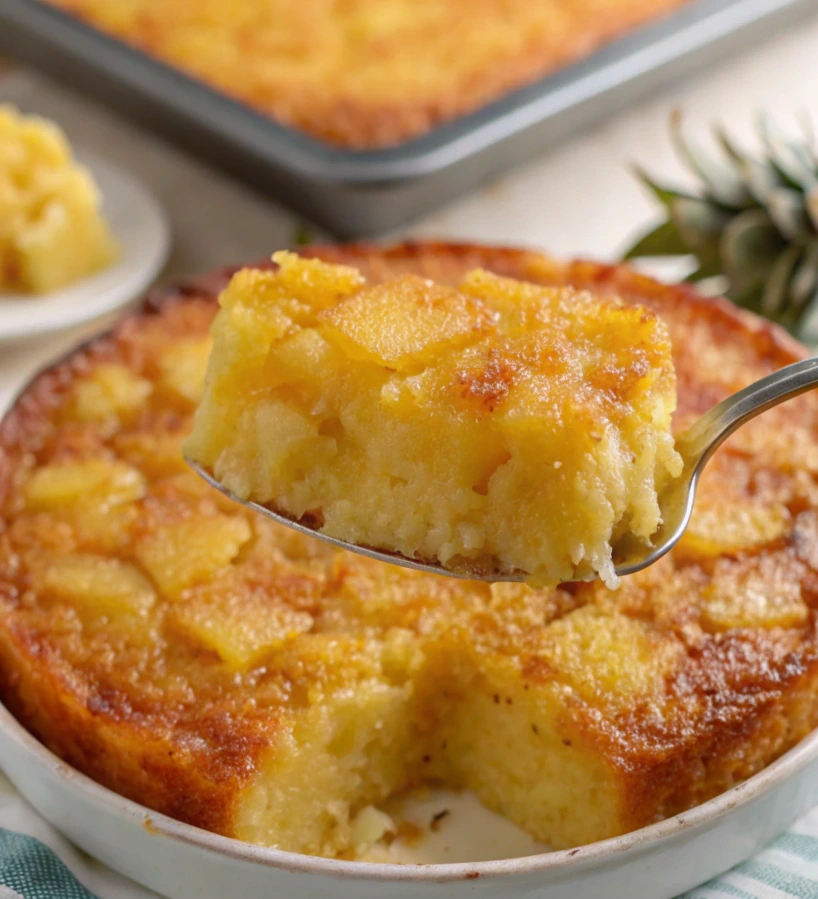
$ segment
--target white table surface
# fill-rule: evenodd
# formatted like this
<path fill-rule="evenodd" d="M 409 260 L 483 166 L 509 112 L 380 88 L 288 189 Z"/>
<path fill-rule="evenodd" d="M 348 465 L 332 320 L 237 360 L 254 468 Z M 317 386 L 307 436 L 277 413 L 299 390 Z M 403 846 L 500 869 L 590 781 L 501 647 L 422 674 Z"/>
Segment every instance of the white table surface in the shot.
<path fill-rule="evenodd" d="M 682 172 L 671 151 L 667 130 L 668 113 L 677 105 L 686 112 L 691 128 L 699 130 L 716 121 L 752 145 L 753 117 L 760 108 L 772 111 L 786 127 L 794 127 L 797 114 L 810 113 L 818 131 L 818 0 L 815 17 L 794 29 L 771 35 L 765 45 L 743 53 L 604 123 L 586 131 L 532 163 L 398 233 L 383 236 L 388 239 L 411 235 L 525 245 L 546 249 L 556 255 L 613 259 L 654 214 L 654 207 L 627 167 L 635 161 L 666 179 Z M 174 248 L 162 279 L 203 272 L 218 266 L 260 258 L 293 243 L 299 220 L 292 213 L 127 123 L 127 110 L 121 116 L 96 106 L 33 73 L 13 68 L 0 71 L 0 102 L 9 101 L 60 122 L 76 145 L 87 147 L 132 171 L 164 202 L 172 223 Z M 14 797 L 9 784 L 0 778 L 0 824 L 26 830 L 53 844 L 92 889 L 107 897 L 144 897 L 148 894 L 80 858 Z M 0 346 L 0 406 L 5 404 L 33 371 L 97 328 L 99 323 L 35 342 Z"/>

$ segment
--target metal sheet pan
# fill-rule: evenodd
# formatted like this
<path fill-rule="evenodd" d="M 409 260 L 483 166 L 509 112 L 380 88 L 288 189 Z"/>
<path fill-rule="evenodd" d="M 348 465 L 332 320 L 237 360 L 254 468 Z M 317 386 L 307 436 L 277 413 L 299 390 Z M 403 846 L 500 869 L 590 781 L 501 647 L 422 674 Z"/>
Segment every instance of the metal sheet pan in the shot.
<path fill-rule="evenodd" d="M 350 151 L 331 147 L 274 121 L 179 72 L 37 0 L 0 0 L 0 51 L 53 74 L 283 202 L 341 238 L 375 235 L 396 227 L 468 191 L 533 156 L 574 131 L 743 46 L 818 11 L 818 0 L 696 0 L 671 16 L 604 47 L 589 58 L 418 138 L 391 148 L 369 151 Z"/>

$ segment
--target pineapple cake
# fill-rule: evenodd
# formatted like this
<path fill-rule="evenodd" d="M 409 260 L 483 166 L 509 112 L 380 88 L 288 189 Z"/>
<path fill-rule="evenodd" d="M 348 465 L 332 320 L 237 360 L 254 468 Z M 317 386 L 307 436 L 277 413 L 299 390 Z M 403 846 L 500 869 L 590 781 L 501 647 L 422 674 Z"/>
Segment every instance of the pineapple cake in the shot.
<path fill-rule="evenodd" d="M 465 274 L 455 288 L 407 273 L 372 285 L 356 270 L 283 252 L 274 255 L 278 270 L 247 269 L 237 273 L 221 296 L 205 393 L 186 452 L 236 496 L 260 503 L 348 543 L 396 552 L 416 561 L 437 561 L 455 572 L 524 574 L 540 586 L 601 575 L 610 586 L 616 583 L 610 541 L 625 531 L 647 541 L 661 522 L 656 490 L 682 467 L 669 429 L 676 396 L 669 335 L 659 317 L 648 309 L 565 287 L 543 287 L 476 269 Z"/>
<path fill-rule="evenodd" d="M 47 2 L 288 126 L 336 146 L 352 148 L 386 147 L 421 135 L 436 125 L 477 109 L 578 60 L 617 37 L 676 10 L 692 0 L 481 0 L 356 0 L 344 3 L 308 0 L 234 0 L 228 3 L 193 0 L 148 0 L 124 3 L 120 0 L 47 0 Z"/>
<path fill-rule="evenodd" d="M 600 580 L 550 589 L 439 578 L 369 560 L 282 527 L 221 496 L 186 468 L 181 450 L 202 392 L 217 294 L 228 285 L 230 273 L 154 293 L 141 311 L 34 379 L 0 426 L 0 699 L 23 724 L 65 762 L 146 807 L 223 835 L 299 852 L 354 859 L 381 830 L 382 813 L 406 789 L 427 784 L 474 790 L 481 801 L 553 847 L 569 847 L 626 832 L 691 807 L 757 772 L 818 725 L 818 394 L 806 394 L 750 423 L 720 448 L 704 473 L 691 529 L 669 556 L 610 591 Z M 304 255 L 357 271 L 372 286 L 412 273 L 441 285 L 459 285 L 475 269 L 549 288 L 572 287 L 649 308 L 665 322 L 672 339 L 678 394 L 674 428 L 684 428 L 714 402 L 805 353 L 779 330 L 719 301 L 704 301 L 691 288 L 660 285 L 623 267 L 558 263 L 535 253 L 477 247 L 424 244 L 386 248 L 310 248 Z"/>
<path fill-rule="evenodd" d="M 3 292 L 41 294 L 51 292 L 99 270 L 113 262 L 118 253 L 117 244 L 102 216 L 100 195 L 90 172 L 75 160 L 65 135 L 54 123 L 38 117 L 23 115 L 11 105 L 0 105 L 0 300 Z"/>

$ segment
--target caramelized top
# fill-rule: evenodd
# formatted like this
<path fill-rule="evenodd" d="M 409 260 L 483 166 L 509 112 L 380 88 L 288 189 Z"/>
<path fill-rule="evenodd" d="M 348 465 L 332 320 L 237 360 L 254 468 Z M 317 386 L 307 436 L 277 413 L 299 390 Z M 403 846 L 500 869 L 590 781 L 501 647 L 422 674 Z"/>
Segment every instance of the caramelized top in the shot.
<path fill-rule="evenodd" d="M 526 415 L 554 421 L 574 412 L 600 424 L 623 417 L 639 394 L 662 381 L 671 405 L 674 384 L 668 330 L 652 310 L 567 287 L 544 287 L 478 269 L 468 272 L 454 289 L 408 273 L 380 285 L 360 289 L 317 316 L 328 338 L 352 358 L 366 360 L 404 376 L 399 380 L 417 402 L 445 407 L 479 417 L 495 412 L 517 419 Z M 276 254 L 277 261 L 287 265 L 286 254 Z"/>

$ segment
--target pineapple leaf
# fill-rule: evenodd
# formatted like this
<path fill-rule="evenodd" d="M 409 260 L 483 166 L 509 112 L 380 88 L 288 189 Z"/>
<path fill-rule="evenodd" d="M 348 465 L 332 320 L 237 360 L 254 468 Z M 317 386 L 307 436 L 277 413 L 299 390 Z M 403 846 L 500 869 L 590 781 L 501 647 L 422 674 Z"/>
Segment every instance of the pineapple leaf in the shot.
<path fill-rule="evenodd" d="M 684 280 L 687 282 L 695 282 L 712 279 L 718 277 L 723 278 L 723 269 L 718 254 L 713 254 L 708 258 L 703 260 L 698 259 L 699 265 L 696 270 L 687 275 Z"/>
<path fill-rule="evenodd" d="M 724 279 L 718 257 L 715 256 L 705 262 L 700 262 L 698 268 L 685 277 L 685 281 L 692 284 L 698 281 L 710 281 L 714 278 Z"/>
<path fill-rule="evenodd" d="M 797 337 L 802 335 L 818 311 L 818 291 L 817 289 L 805 305 L 797 323 L 794 327 L 794 331 Z"/>
<path fill-rule="evenodd" d="M 786 312 L 790 281 L 794 270 L 802 253 L 802 249 L 794 245 L 789 245 L 780 253 L 771 267 L 765 283 L 761 299 L 761 310 L 764 315 L 776 319 Z"/>
<path fill-rule="evenodd" d="M 699 265 L 699 270 L 705 273 L 711 273 L 721 267 L 720 258 L 720 234 L 730 219 L 730 215 L 708 200 L 683 198 L 676 201 L 671 208 L 671 216 L 677 228 L 683 243 L 695 257 Z"/>
<path fill-rule="evenodd" d="M 752 198 L 740 177 L 734 170 L 721 162 L 715 161 L 687 142 L 682 132 L 682 115 L 677 109 L 671 116 L 670 134 L 677 154 L 702 181 L 709 196 L 716 202 L 727 207 L 741 207 L 750 202 Z"/>
<path fill-rule="evenodd" d="M 802 132 L 804 149 L 808 156 L 812 167 L 818 169 L 818 149 L 816 149 L 816 139 L 813 121 L 809 114 L 805 110 L 801 109 L 798 114 L 798 121 Z"/>
<path fill-rule="evenodd" d="M 688 192 L 665 185 L 660 184 L 655 181 L 639 166 L 634 166 L 634 172 L 639 179 L 659 201 L 663 205 L 668 207 L 676 200 L 683 197 L 693 198 L 693 195 Z"/>
<path fill-rule="evenodd" d="M 770 192 L 776 188 L 784 185 L 783 180 L 775 168 L 767 162 L 748 157 L 741 165 L 742 177 L 754 199 L 761 205 L 765 205 Z"/>
<path fill-rule="evenodd" d="M 690 252 L 683 241 L 675 224 L 672 220 L 668 219 L 638 239 L 634 245 L 630 247 L 624 255 L 625 260 L 645 257 L 656 257 L 686 255 Z"/>
<path fill-rule="evenodd" d="M 799 310 L 804 307 L 811 297 L 818 289 L 818 239 L 807 247 L 792 277 L 789 294 L 791 303 Z"/>
<path fill-rule="evenodd" d="M 770 191 L 766 199 L 766 207 L 770 218 L 786 240 L 794 240 L 808 229 L 808 222 L 802 193 L 788 187 L 779 187 Z"/>
<path fill-rule="evenodd" d="M 670 211 L 671 217 L 677 228 L 683 242 L 690 252 L 698 253 L 712 246 L 725 226 L 730 222 L 730 215 L 707 200 L 687 197 L 677 199 L 672 205 Z"/>
<path fill-rule="evenodd" d="M 748 158 L 744 152 L 740 150 L 726 131 L 721 127 L 716 125 L 712 128 L 714 137 L 722 149 L 725 154 L 732 162 L 740 167 Z"/>
<path fill-rule="evenodd" d="M 775 320 L 793 332 L 803 332 L 807 320 L 818 319 L 818 149 L 810 126 L 802 125 L 803 135 L 790 139 L 768 114 L 759 116 L 758 127 L 764 154 L 747 153 L 725 130 L 715 125 L 712 130 L 718 156 L 706 153 L 684 136 L 679 112 L 671 116 L 670 133 L 676 153 L 697 178 L 700 184 L 690 192 L 662 185 L 637 169 L 638 176 L 666 210 L 666 218 L 645 234 L 628 251 L 626 259 L 647 256 L 694 257 L 698 266 L 685 280 L 700 284 L 699 289 L 713 295 L 721 292 L 737 304 Z"/>
<path fill-rule="evenodd" d="M 763 283 L 757 280 L 755 284 L 744 286 L 741 290 L 731 284 L 725 295 L 736 304 L 741 307 L 755 312 L 760 313 L 761 298 L 763 287 Z"/>
<path fill-rule="evenodd" d="M 783 242 L 779 233 L 764 211 L 760 209 L 751 209 L 743 212 L 732 219 L 722 232 L 720 242 L 720 257 L 723 263 L 725 272 L 730 279 L 732 290 L 742 293 L 763 283 L 764 279 L 780 252 Z"/>
<path fill-rule="evenodd" d="M 805 209 L 812 225 L 813 230 L 818 232 L 818 184 L 807 193 L 805 201 Z"/>
<path fill-rule="evenodd" d="M 764 204 L 768 191 L 781 184 L 781 180 L 773 167 L 742 151 L 722 128 L 714 125 L 713 132 L 716 140 L 731 163 L 735 167 L 748 195 L 745 205 Z"/>
<path fill-rule="evenodd" d="M 759 131 L 767 153 L 772 164 L 790 186 L 798 190 L 805 190 L 815 183 L 816 171 L 809 154 L 800 143 L 790 141 L 767 112 L 759 115 Z"/>

